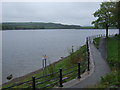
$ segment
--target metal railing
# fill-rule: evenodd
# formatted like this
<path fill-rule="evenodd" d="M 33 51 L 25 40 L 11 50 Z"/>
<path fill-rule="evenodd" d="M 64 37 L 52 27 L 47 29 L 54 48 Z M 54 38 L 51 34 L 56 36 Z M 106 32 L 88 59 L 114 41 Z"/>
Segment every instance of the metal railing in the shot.
<path fill-rule="evenodd" d="M 50 88 L 56 86 L 62 87 L 64 82 L 68 82 L 67 81 L 72 79 L 76 77 L 80 79 L 81 77 L 81 73 L 87 69 L 85 66 L 85 68 L 81 68 L 83 65 L 82 61 L 81 63 L 78 63 L 78 65 L 75 65 L 71 67 L 64 69 L 60 68 L 62 69 L 59 69 L 59 71 L 52 73 L 49 74 L 44 76 L 38 77 L 34 77 L 33 75 L 32 79 L 27 81 L 15 84 L 10 86 L 6 88 L 3 88 L 3 90 L 5 89 L 18 88 L 22 88 L 22 86 L 26 86 L 23 88 L 33 88 L 35 90 L 35 88 Z M 84 64 L 86 64 L 85 62 Z M 55 76 L 52 76 L 53 75 Z"/>

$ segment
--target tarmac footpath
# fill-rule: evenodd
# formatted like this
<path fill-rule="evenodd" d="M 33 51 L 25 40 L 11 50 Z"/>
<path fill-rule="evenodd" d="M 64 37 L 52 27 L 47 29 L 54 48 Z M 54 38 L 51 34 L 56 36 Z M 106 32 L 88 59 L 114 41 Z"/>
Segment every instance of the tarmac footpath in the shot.
<path fill-rule="evenodd" d="M 105 59 L 100 52 L 94 45 L 92 42 L 93 39 L 91 37 L 89 43 L 90 57 L 90 71 L 86 71 L 85 73 L 81 75 L 81 79 L 75 79 L 63 84 L 63 87 L 61 88 L 89 88 L 99 83 L 101 79 L 101 77 L 106 75 L 106 74 L 110 72 L 110 69 L 107 63 L 104 59 Z M 103 42 L 100 42 L 101 45 L 99 46 L 103 45 L 102 46 L 104 45 Z M 98 48 L 101 49 L 105 49 L 103 48 Z"/>

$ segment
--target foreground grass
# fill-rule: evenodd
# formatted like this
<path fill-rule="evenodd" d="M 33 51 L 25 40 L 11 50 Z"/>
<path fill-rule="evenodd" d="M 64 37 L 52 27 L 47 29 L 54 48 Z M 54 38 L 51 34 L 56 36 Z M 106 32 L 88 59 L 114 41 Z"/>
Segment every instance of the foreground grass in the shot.
<path fill-rule="evenodd" d="M 120 43 L 119 41 L 120 37 L 120 35 L 118 36 L 111 37 L 107 39 L 107 61 L 111 69 L 111 72 L 106 75 L 107 76 L 101 77 L 101 81 L 100 84 L 97 85 L 96 88 L 116 88 L 120 87 L 120 66 L 119 68 L 120 62 L 118 53 L 120 53 L 119 47 Z M 94 40 L 101 40 L 97 38 L 97 39 Z M 97 42 L 96 46 L 99 45 Z"/>
<path fill-rule="evenodd" d="M 86 47 L 85 45 L 83 46 L 78 50 L 72 53 L 71 51 L 70 54 L 70 55 L 62 60 L 57 62 L 58 63 L 50 64 L 46 69 L 46 74 L 50 74 L 51 72 L 51 75 L 49 76 L 44 77 L 39 79 L 40 80 L 36 80 L 36 82 L 42 82 L 46 80 L 53 79 L 51 78 L 59 77 L 59 73 L 54 74 L 54 72 L 58 72 L 60 68 L 65 69 L 69 68 L 71 69 L 67 70 L 64 70 L 63 73 L 64 74 L 70 71 L 76 71 L 68 75 L 64 75 L 63 78 L 66 77 L 71 77 L 68 79 L 63 81 L 66 82 L 77 77 L 77 63 L 80 62 L 81 64 L 81 73 L 83 73 L 83 71 L 87 68 L 86 53 Z M 3 85 L 3 88 L 10 87 L 8 86 L 14 85 L 18 83 L 24 82 L 25 81 L 32 80 L 32 76 L 35 76 L 37 78 L 41 76 L 43 76 L 43 70 L 42 70 L 37 73 L 31 75 L 27 77 L 23 80 L 17 80 L 19 81 L 8 83 L 10 84 Z M 58 79 L 54 80 L 51 80 L 48 82 L 43 83 L 45 84 L 40 84 L 36 86 L 38 88 L 45 87 L 45 86 L 58 81 L 60 80 Z M 12 87 L 15 88 L 27 88 L 27 87 L 32 85 L 32 82 L 27 83 L 19 86 Z M 49 88 L 55 87 L 54 86 L 54 85 L 50 87 Z M 74 68 L 70 68 L 70 67 L 72 67 Z"/>

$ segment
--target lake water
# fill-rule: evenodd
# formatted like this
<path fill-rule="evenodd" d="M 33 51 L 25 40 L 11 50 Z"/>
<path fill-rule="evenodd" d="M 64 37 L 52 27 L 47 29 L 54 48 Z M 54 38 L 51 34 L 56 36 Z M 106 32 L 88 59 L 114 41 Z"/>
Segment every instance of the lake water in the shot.
<path fill-rule="evenodd" d="M 85 44 L 85 40 L 87 36 L 95 35 L 100 34 L 104 34 L 105 32 L 105 30 L 91 30 L 85 29 L 81 30 L 69 29 L 54 30 L 50 29 L 51 30 L 15 30 L 9 31 L 11 30 L 6 31 L 2 31 L 2 69 L 3 83 L 6 82 L 7 82 L 6 77 L 12 73 L 14 78 L 22 76 L 26 74 L 42 68 L 42 56 L 46 54 L 48 56 L 47 60 L 47 64 L 54 62 L 60 59 L 60 57 L 64 57 L 68 55 L 73 45 L 75 50 L 79 48 L 81 46 Z M 112 34 L 118 33 L 118 30 L 110 30 L 109 33 Z"/>

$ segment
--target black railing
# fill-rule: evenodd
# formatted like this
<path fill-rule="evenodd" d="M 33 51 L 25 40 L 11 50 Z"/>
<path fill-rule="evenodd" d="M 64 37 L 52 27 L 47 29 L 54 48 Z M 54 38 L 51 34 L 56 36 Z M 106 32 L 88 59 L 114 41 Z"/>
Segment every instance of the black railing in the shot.
<path fill-rule="evenodd" d="M 35 88 L 50 88 L 56 86 L 62 87 L 63 86 L 63 82 L 67 82 L 67 81 L 72 79 L 76 77 L 79 79 L 81 78 L 81 73 L 87 69 L 88 68 L 82 68 L 84 67 L 80 65 L 80 63 L 77 64 L 79 65 L 75 65 L 66 69 L 59 69 L 59 71 L 57 72 L 51 73 L 45 76 L 37 77 L 37 78 L 33 76 L 31 80 L 20 83 L 18 83 L 6 88 L 3 88 L 3 90 L 5 89 L 16 88 L 22 88 L 22 84 L 23 86 L 27 86 L 23 88 L 33 88 L 31 89 L 35 90 Z M 55 76 L 51 76 L 54 74 L 55 74 Z M 86 64 L 85 62 L 84 64 Z M 46 78 L 48 79 L 45 79 Z"/>

